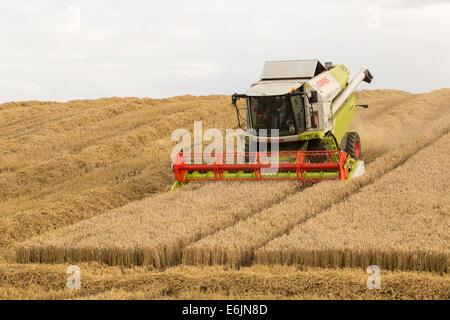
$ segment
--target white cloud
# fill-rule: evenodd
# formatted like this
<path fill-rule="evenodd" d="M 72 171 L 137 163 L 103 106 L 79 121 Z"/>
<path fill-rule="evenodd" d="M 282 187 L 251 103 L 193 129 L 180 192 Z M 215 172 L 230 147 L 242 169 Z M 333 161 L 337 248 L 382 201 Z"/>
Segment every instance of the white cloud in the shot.
<path fill-rule="evenodd" d="M 264 60 L 304 58 L 317 58 L 346 64 L 353 73 L 366 65 L 376 77 L 369 88 L 390 88 L 421 92 L 450 86 L 448 75 L 450 64 L 448 60 L 450 29 L 450 4 L 444 1 L 400 0 L 359 1 L 355 0 L 314 2 L 310 1 L 219 1 L 203 0 L 184 2 L 172 0 L 161 1 L 125 0 L 20 1 L 2 0 L 0 4 L 0 26 L 2 33 L 0 44 L 0 93 L 0 102 L 11 100 L 95 98 L 105 96 L 145 96 L 158 97 L 186 94 L 230 93 L 245 90 L 260 74 Z M 367 28 L 367 9 L 369 5 L 379 6 L 380 28 Z M 79 28 L 67 27 L 68 11 L 69 6 L 79 7 L 80 20 Z"/>
<path fill-rule="evenodd" d="M 24 96 L 24 92 L 25 92 L 27 100 L 31 100 L 40 99 L 47 94 L 39 84 L 19 79 L 0 79 L 0 101 L 6 102 L 7 101 L 11 101 L 24 100 L 17 97 Z"/>

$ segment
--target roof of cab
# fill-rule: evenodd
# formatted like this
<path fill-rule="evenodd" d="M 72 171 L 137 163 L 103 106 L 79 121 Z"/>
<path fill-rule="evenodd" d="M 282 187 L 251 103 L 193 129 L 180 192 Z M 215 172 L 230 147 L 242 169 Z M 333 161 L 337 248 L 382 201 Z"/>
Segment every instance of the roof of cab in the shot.
<path fill-rule="evenodd" d="M 296 90 L 308 80 L 326 70 L 326 68 L 316 59 L 311 60 L 295 60 L 269 61 L 265 62 L 262 74 L 260 80 L 252 85 L 247 91 L 247 96 L 271 96 L 288 94 L 293 88 Z"/>
<path fill-rule="evenodd" d="M 275 81 L 260 81 L 254 84 L 247 90 L 246 95 L 249 96 L 271 96 L 282 95 L 287 94 L 292 91 L 293 87 L 296 90 L 306 82 L 306 80 L 290 80 L 282 81 L 279 80 Z"/>
<path fill-rule="evenodd" d="M 262 74 L 261 75 L 261 80 L 291 79 L 308 79 L 313 77 L 326 70 L 326 68 L 316 59 L 312 60 L 295 60 L 273 61 L 269 61 L 265 62 Z"/>

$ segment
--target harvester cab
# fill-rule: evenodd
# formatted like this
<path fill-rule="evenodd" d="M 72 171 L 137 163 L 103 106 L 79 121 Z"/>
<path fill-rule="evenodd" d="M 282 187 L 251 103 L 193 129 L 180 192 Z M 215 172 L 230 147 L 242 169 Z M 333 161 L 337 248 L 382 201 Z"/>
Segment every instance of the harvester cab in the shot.
<path fill-rule="evenodd" d="M 373 77 L 367 69 L 363 69 L 349 82 L 349 71 L 344 65 L 340 64 L 334 66 L 330 63 L 322 64 L 317 60 L 292 60 L 288 61 L 270 61 L 265 63 L 260 80 L 252 85 L 245 94 L 233 94 L 231 103 L 235 106 L 239 128 L 246 130 L 241 137 L 245 142 L 245 150 L 234 154 L 216 153 L 211 164 L 203 160 L 190 164 L 186 163 L 186 154 L 180 153 L 174 161 L 174 170 L 177 180 L 173 189 L 177 188 L 182 183 L 194 180 L 245 180 L 292 179 L 304 181 L 327 179 L 337 179 L 348 180 L 364 173 L 364 162 L 360 160 L 361 146 L 359 135 L 355 132 L 348 132 L 357 106 L 353 93 L 362 81 L 370 83 Z M 245 99 L 245 108 L 240 108 L 237 103 L 239 99 Z"/>

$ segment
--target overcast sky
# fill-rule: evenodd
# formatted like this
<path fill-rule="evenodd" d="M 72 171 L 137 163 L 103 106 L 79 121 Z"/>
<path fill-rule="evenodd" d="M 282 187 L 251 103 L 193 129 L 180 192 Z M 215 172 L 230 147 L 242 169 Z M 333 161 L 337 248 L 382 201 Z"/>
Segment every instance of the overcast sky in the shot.
<path fill-rule="evenodd" d="M 0 102 L 23 100 L 64 100 L 115 96 L 164 97 L 185 94 L 203 94 L 244 92 L 252 82 L 258 80 L 265 60 L 317 58 L 323 62 L 344 63 L 354 75 L 360 68 L 367 66 L 374 76 L 371 86 L 364 84 L 359 88 L 381 89 L 385 88 L 406 90 L 412 92 L 425 92 L 450 86 L 450 1 L 400 0 L 392 1 L 341 1 L 240 1 L 222 0 L 184 1 L 80 0 L 66 1 L 0 0 Z"/>

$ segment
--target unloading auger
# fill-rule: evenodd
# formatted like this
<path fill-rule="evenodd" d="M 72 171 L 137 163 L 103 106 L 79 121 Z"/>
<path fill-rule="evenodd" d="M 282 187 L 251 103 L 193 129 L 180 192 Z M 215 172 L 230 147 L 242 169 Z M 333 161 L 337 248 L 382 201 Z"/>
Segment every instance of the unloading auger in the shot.
<path fill-rule="evenodd" d="M 245 142 L 245 151 L 232 153 L 197 154 L 191 153 L 178 153 L 173 164 L 176 181 L 172 190 L 189 181 L 231 180 L 289 180 L 312 181 L 330 179 L 348 180 L 364 174 L 364 162 L 360 160 L 361 144 L 359 135 L 355 132 L 348 132 L 357 106 L 367 108 L 367 105 L 357 105 L 353 93 L 362 81 L 370 83 L 373 77 L 367 69 L 363 69 L 349 82 L 349 70 L 342 64 L 334 66 L 329 63 L 323 65 L 317 60 L 294 60 L 290 61 L 271 61 L 265 63 L 260 80 L 252 85 L 245 94 L 233 94 L 231 103 L 235 106 L 239 128 L 248 130 L 240 136 Z M 239 108 L 236 102 L 240 99 L 245 99 L 245 108 Z M 270 136 L 273 129 L 277 129 L 277 135 Z M 276 151 L 272 151 L 274 144 L 278 147 Z M 245 109 L 245 117 L 240 113 Z"/>

